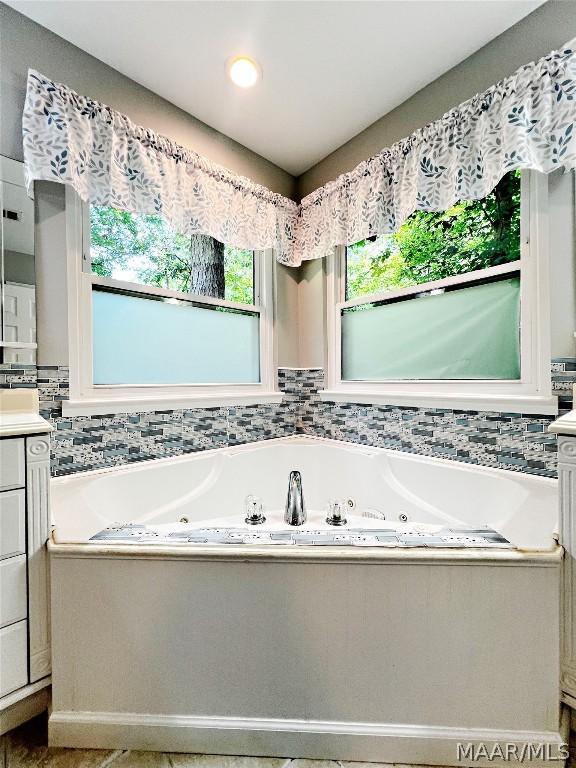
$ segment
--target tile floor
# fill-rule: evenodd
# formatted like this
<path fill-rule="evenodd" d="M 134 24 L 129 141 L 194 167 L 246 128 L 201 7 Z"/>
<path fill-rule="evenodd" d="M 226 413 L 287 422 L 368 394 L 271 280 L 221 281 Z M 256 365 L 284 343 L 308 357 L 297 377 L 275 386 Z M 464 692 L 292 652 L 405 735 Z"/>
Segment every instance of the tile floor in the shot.
<path fill-rule="evenodd" d="M 409 766 L 385 766 L 381 764 L 340 761 L 230 756 L 103 750 L 80 750 L 46 747 L 46 718 L 42 716 L 0 738 L 0 768 L 265 768 L 413 768 Z"/>

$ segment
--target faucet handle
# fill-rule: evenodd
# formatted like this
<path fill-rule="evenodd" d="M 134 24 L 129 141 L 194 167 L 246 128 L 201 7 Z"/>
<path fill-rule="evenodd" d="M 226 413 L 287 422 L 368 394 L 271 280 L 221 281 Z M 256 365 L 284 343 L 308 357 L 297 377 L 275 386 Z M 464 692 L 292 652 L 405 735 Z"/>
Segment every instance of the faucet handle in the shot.
<path fill-rule="evenodd" d="M 245 521 L 247 524 L 254 525 L 264 523 L 266 519 L 263 513 L 263 506 L 260 498 L 252 495 L 248 495 L 245 500 L 245 504 L 246 514 Z"/>
<path fill-rule="evenodd" d="M 346 525 L 347 522 L 345 512 L 346 505 L 344 501 L 339 499 L 334 499 L 329 501 L 328 506 L 328 514 L 326 518 L 326 521 L 329 525 L 338 526 Z"/>

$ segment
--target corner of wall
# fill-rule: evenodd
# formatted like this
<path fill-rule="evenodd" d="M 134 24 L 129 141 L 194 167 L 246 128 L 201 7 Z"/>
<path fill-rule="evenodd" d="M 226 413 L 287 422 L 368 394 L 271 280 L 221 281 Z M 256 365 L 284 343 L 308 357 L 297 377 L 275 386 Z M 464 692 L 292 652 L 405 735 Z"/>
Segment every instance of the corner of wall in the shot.
<path fill-rule="evenodd" d="M 565 358 L 575 356 L 576 340 L 574 336 L 576 329 L 576 174 L 572 172 L 566 173 L 558 171 L 549 176 L 549 218 L 551 315 L 550 319 L 551 335 L 551 358 Z"/>
<path fill-rule="evenodd" d="M 316 259 L 303 262 L 299 269 L 298 302 L 299 332 L 299 347 L 298 367 L 307 368 L 324 368 L 326 356 L 325 301 L 325 259 Z"/>
<path fill-rule="evenodd" d="M 299 287 L 298 282 L 299 270 L 295 268 L 286 266 L 276 262 L 275 267 L 275 321 L 277 348 L 277 359 L 279 368 L 294 368 L 299 366 L 299 304 L 298 297 Z"/>
<path fill-rule="evenodd" d="M 60 184 L 48 182 L 36 182 L 35 187 L 35 250 L 38 364 L 69 366 L 68 333 L 67 276 L 65 186 Z"/>

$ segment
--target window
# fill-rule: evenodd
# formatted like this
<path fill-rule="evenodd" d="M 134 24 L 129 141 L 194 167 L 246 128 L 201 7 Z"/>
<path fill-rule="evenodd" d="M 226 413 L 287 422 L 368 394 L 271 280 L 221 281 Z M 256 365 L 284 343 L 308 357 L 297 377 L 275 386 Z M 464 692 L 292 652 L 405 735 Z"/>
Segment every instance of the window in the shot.
<path fill-rule="evenodd" d="M 489 195 L 482 200 L 459 202 L 447 211 L 438 213 L 419 211 L 411 215 L 395 234 L 380 236 L 346 248 L 346 299 L 355 299 L 365 294 L 393 292 L 399 289 L 442 280 L 451 277 L 520 261 L 521 178 L 519 170 L 507 174 Z"/>
<path fill-rule="evenodd" d="M 70 414 L 116 412 L 279 401 L 281 396 L 274 389 L 271 313 L 273 254 L 254 252 L 223 244 L 205 235 L 185 236 L 173 231 L 160 215 L 138 215 L 110 207 L 83 206 L 70 191 L 71 209 L 70 230 L 75 243 L 82 243 L 82 253 L 72 248 L 70 298 L 74 306 L 73 343 L 77 364 L 71 368 L 71 397 L 63 410 Z"/>
<path fill-rule="evenodd" d="M 90 206 L 90 252 L 92 273 L 98 276 L 163 288 L 187 294 L 197 293 L 249 305 L 255 304 L 254 281 L 254 252 L 221 244 L 209 237 L 188 237 L 175 233 L 160 215 L 138 215 L 110 207 Z M 196 243 L 197 247 L 193 250 L 190 243 Z"/>
<path fill-rule="evenodd" d="M 547 308 L 546 240 L 544 230 L 547 181 L 543 176 L 516 172 L 508 173 L 483 200 L 459 202 L 445 212 L 414 212 L 393 235 L 378 236 L 338 250 L 328 268 L 328 305 L 329 351 L 326 399 L 351 399 L 352 393 L 358 402 L 380 402 L 464 407 L 500 410 L 518 409 L 552 413 L 556 404 L 550 394 L 550 365 Z"/>

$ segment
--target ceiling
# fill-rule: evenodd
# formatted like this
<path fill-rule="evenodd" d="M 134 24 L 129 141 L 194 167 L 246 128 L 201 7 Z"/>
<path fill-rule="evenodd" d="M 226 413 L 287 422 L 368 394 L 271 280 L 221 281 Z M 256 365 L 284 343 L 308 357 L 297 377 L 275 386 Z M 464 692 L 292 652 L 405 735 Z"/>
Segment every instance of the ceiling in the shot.
<path fill-rule="evenodd" d="M 378 0 L 236 1 L 102 0 L 8 0 L 9 5 L 294 175 L 298 175 L 535 9 L 544 0 Z M 243 90 L 228 81 L 224 67 L 229 56 L 247 54 L 260 62 L 264 77 L 253 89 Z"/>

